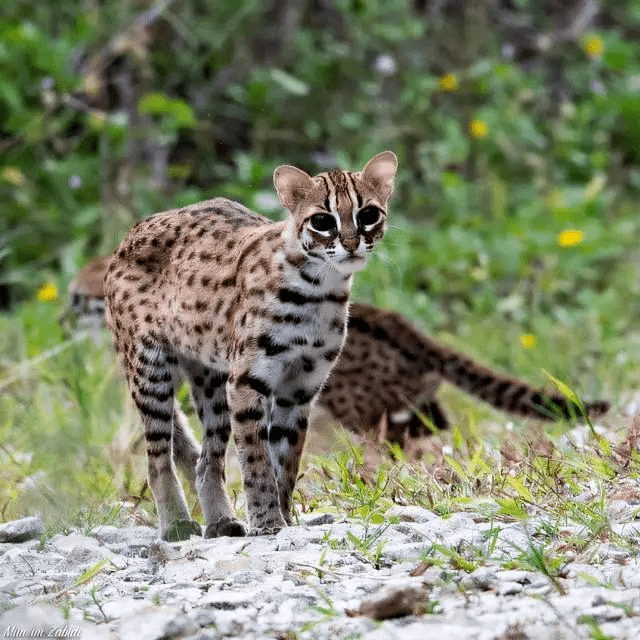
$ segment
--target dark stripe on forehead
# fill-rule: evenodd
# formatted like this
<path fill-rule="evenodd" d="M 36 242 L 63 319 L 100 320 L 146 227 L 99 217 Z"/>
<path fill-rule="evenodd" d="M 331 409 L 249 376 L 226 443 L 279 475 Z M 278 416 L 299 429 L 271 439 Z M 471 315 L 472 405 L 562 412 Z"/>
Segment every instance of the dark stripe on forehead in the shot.
<path fill-rule="evenodd" d="M 349 192 L 349 183 L 345 172 L 340 170 L 330 170 L 327 175 L 334 187 L 336 198 L 336 205 L 338 212 L 345 214 L 350 214 L 354 204 L 351 199 L 351 196 Z"/>
<path fill-rule="evenodd" d="M 330 192 L 330 188 L 329 183 L 326 176 L 324 174 L 320 174 L 320 176 L 319 176 L 322 180 L 324 184 L 326 189 L 326 193 L 324 203 L 325 209 L 330 212 L 330 204 L 329 200 Z"/>
<path fill-rule="evenodd" d="M 352 187 L 357 199 L 357 206 L 360 210 L 363 204 L 361 195 L 357 187 L 353 174 L 350 172 L 346 174 L 349 181 Z"/>

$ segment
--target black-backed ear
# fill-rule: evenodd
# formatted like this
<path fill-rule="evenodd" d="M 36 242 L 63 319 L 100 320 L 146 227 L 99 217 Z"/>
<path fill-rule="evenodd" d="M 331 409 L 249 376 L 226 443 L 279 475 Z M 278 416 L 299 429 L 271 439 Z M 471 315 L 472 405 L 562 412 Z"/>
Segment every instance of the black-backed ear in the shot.
<path fill-rule="evenodd" d="M 275 169 L 273 176 L 274 184 L 280 200 L 281 204 L 290 211 L 293 212 L 301 201 L 312 191 L 314 186 L 311 177 L 303 171 L 295 167 L 288 165 L 282 165 Z"/>
<path fill-rule="evenodd" d="M 361 173 L 362 178 L 373 190 L 378 192 L 385 204 L 392 192 L 394 179 L 397 169 L 397 157 L 392 151 L 385 151 L 378 154 L 368 161 Z"/>

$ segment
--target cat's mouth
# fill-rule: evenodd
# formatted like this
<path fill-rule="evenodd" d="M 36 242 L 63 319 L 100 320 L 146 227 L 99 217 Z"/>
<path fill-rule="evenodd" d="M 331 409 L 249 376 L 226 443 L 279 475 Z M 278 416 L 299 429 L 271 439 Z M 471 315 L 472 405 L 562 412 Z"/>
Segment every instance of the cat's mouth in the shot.
<path fill-rule="evenodd" d="M 339 271 L 344 272 L 352 273 L 363 269 L 366 265 L 366 256 L 354 255 L 349 255 L 344 257 L 339 261 L 334 264 Z"/>

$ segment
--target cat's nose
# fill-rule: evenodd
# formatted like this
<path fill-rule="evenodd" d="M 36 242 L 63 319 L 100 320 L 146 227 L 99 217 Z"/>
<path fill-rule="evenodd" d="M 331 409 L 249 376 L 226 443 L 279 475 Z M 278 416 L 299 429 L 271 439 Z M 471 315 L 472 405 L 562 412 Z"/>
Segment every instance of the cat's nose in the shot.
<path fill-rule="evenodd" d="M 359 247 L 360 241 L 360 237 L 357 235 L 341 239 L 342 244 L 345 249 L 346 250 L 351 253 L 355 253 Z"/>

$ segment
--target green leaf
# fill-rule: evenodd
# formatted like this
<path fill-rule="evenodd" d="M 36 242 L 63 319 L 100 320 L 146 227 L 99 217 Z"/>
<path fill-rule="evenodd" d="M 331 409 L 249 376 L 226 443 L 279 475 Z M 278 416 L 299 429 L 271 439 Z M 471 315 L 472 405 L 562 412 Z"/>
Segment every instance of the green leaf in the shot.
<path fill-rule="evenodd" d="M 585 413 L 585 409 L 581 400 L 577 395 L 570 387 L 560 380 L 555 377 L 544 369 L 541 370 L 545 375 L 558 389 L 567 399 L 574 403 L 579 407 L 583 414 Z"/>
<path fill-rule="evenodd" d="M 533 496 L 529 490 L 517 479 L 511 476 L 507 476 L 506 479 L 507 483 L 523 498 L 529 502 L 534 502 Z"/>
<path fill-rule="evenodd" d="M 81 574 L 74 584 L 74 586 L 78 586 L 83 584 L 87 582 L 100 572 L 109 561 L 105 558 L 103 558 L 94 565 L 90 567 Z"/>
<path fill-rule="evenodd" d="M 469 464 L 467 471 L 469 476 L 474 476 L 476 468 L 486 468 L 486 465 L 483 465 L 481 459 L 483 452 L 483 447 L 479 446 L 476 451 L 472 459 Z"/>
<path fill-rule="evenodd" d="M 193 111 L 190 105 L 184 101 L 176 99 L 170 102 L 170 112 L 180 126 L 187 127 L 193 127 L 197 124 L 197 120 Z"/>
<path fill-rule="evenodd" d="M 445 462 L 455 471 L 462 480 L 467 480 L 467 475 L 463 468 L 457 461 L 450 457 L 445 455 L 444 458 Z"/>
<path fill-rule="evenodd" d="M 142 95 L 138 103 L 138 112 L 145 114 L 151 114 L 166 113 L 168 106 L 168 99 L 164 94 L 156 92 L 150 92 Z"/>
<path fill-rule="evenodd" d="M 500 506 L 500 514 L 507 515 L 519 519 L 527 517 L 527 513 L 520 502 L 513 498 L 498 498 L 497 501 Z"/>
<path fill-rule="evenodd" d="M 463 447 L 464 441 L 461 431 L 458 426 L 455 426 L 452 432 L 453 447 L 457 451 L 461 451 Z"/>
<path fill-rule="evenodd" d="M 138 111 L 143 114 L 158 115 L 166 115 L 171 117 L 178 126 L 187 127 L 192 127 L 197 124 L 197 120 L 191 107 L 185 100 L 170 98 L 160 92 L 149 92 L 142 95 L 138 103 Z"/>
<path fill-rule="evenodd" d="M 304 96 L 308 95 L 310 90 L 309 85 L 295 77 L 284 71 L 276 68 L 271 70 L 271 78 L 287 92 L 293 95 L 300 96 Z"/>

